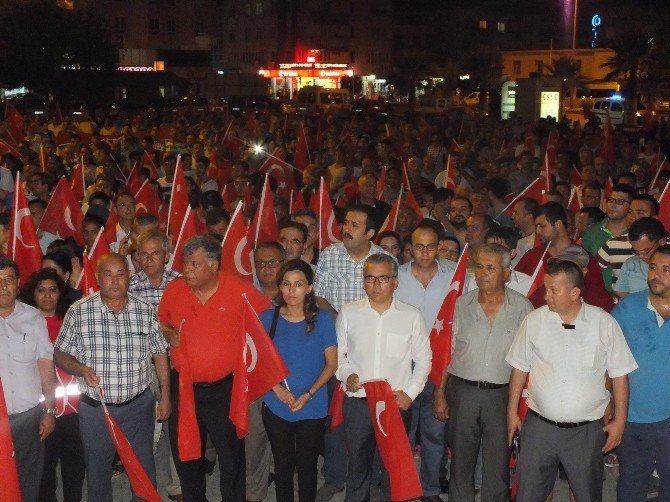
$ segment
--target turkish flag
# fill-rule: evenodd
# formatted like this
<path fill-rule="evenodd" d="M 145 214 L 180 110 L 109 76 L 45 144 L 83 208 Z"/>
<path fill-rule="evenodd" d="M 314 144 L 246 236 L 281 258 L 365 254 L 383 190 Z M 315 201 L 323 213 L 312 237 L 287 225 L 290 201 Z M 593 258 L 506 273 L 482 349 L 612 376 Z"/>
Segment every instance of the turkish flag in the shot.
<path fill-rule="evenodd" d="M 402 202 L 402 194 L 403 190 L 402 185 L 400 189 L 400 194 L 395 202 L 392 206 L 384 222 L 379 230 L 378 235 L 386 231 L 395 231 L 396 229 L 398 216 Z"/>
<path fill-rule="evenodd" d="M 223 208 L 230 212 L 232 211 L 232 204 L 234 197 L 232 191 L 231 185 L 225 184 L 221 190 L 221 194 L 223 201 Z"/>
<path fill-rule="evenodd" d="M 101 227 L 88 253 L 84 253 L 83 260 L 83 266 L 82 273 L 77 284 L 77 289 L 81 290 L 85 296 L 93 293 L 99 291 L 99 286 L 95 277 L 95 272 L 98 259 L 104 255 L 110 252 L 109 244 L 105 234 L 105 227 Z"/>
<path fill-rule="evenodd" d="M 544 259 L 548 251 L 550 244 L 547 244 L 545 249 L 539 260 L 531 277 L 531 283 L 527 292 L 525 296 L 529 298 L 534 294 L 537 289 L 543 286 L 543 282 L 545 273 L 545 264 Z"/>
<path fill-rule="evenodd" d="M 570 175 L 570 184 L 575 187 L 580 187 L 583 183 L 583 179 L 581 173 L 577 170 L 576 166 L 573 165 Z"/>
<path fill-rule="evenodd" d="M 322 250 L 333 244 L 341 241 L 341 234 L 339 226 L 336 220 L 327 186 L 322 176 L 318 192 L 310 199 L 310 206 L 318 216 L 319 224 L 319 249 Z"/>
<path fill-rule="evenodd" d="M 299 123 L 297 131 L 297 144 L 296 149 L 294 153 L 294 164 L 299 170 L 304 171 L 309 163 L 309 151 L 306 137 L 303 124 Z"/>
<path fill-rule="evenodd" d="M 26 135 L 24 118 L 12 104 L 6 103 L 5 118 L 7 122 L 7 131 L 10 141 L 16 146 L 25 139 Z"/>
<path fill-rule="evenodd" d="M 394 394 L 388 382 L 384 380 L 375 380 L 363 382 L 377 445 L 382 461 L 389 474 L 391 501 L 401 501 L 421 498 L 423 492 L 405 428 Z"/>
<path fill-rule="evenodd" d="M 289 214 L 293 214 L 297 211 L 301 209 L 305 209 L 306 205 L 301 191 L 296 189 L 291 189 L 289 201 Z"/>
<path fill-rule="evenodd" d="M 658 162 L 656 167 L 654 176 L 650 184 L 649 183 L 648 193 L 651 194 L 657 193 L 658 189 L 657 184 L 658 177 L 660 173 L 667 164 L 667 159 L 665 156 L 662 161 L 663 162 Z M 657 159 L 659 158 L 657 154 Z"/>
<path fill-rule="evenodd" d="M 12 146 L 4 140 L 0 138 L 0 155 L 9 154 L 17 158 L 21 158 L 21 154 Z"/>
<path fill-rule="evenodd" d="M 107 407 L 102 398 L 102 394 L 98 386 L 97 390 L 106 423 L 110 436 L 124 467 L 135 496 L 148 502 L 163 502 L 161 498 L 146 472 L 139 461 L 129 442 L 116 421 L 111 415 Z"/>
<path fill-rule="evenodd" d="M 387 169 L 386 165 L 381 169 L 381 173 L 377 182 L 377 187 L 376 198 L 379 200 L 386 201 L 385 192 L 385 180 Z"/>
<path fill-rule="evenodd" d="M 138 192 L 142 186 L 138 170 L 137 163 L 135 163 L 132 168 L 128 176 L 126 185 L 127 191 L 135 197 L 136 197 Z"/>
<path fill-rule="evenodd" d="M 601 208 L 604 212 L 606 209 L 606 204 L 607 198 L 609 198 L 612 192 L 613 188 L 613 183 L 611 177 L 608 177 L 605 183 L 604 189 L 602 193 Z"/>
<path fill-rule="evenodd" d="M 549 175 L 555 172 L 557 168 L 557 150 L 559 138 L 558 132 L 555 130 L 551 130 L 549 134 L 545 154 L 547 160 L 547 164 L 549 169 Z"/>
<path fill-rule="evenodd" d="M 72 172 L 71 183 L 71 189 L 76 201 L 82 201 L 85 195 L 85 190 L 84 161 L 83 156 L 82 156 L 79 163 L 75 164 Z"/>
<path fill-rule="evenodd" d="M 573 214 L 578 215 L 582 205 L 580 200 L 579 193 L 579 189 L 574 186 L 572 186 L 570 198 L 568 204 L 568 210 L 572 212 Z"/>
<path fill-rule="evenodd" d="M 180 154 L 177 159 L 170 199 L 168 218 L 168 235 L 174 239 L 178 234 L 180 229 L 189 204 L 187 188 L 184 175 L 182 160 Z"/>
<path fill-rule="evenodd" d="M 429 375 L 429 380 L 439 387 L 444 370 L 449 364 L 451 356 L 452 344 L 453 321 L 456 299 L 461 296 L 464 288 L 466 276 L 468 256 L 468 248 L 467 243 L 462 252 L 451 280 L 451 284 L 438 313 L 435 323 L 430 332 L 430 342 L 432 354 L 432 366 Z"/>
<path fill-rule="evenodd" d="M 413 212 L 415 216 L 414 221 L 415 225 L 419 223 L 424 217 L 420 207 L 416 199 L 411 191 L 407 191 L 406 196 L 405 205 L 409 207 Z"/>
<path fill-rule="evenodd" d="M 104 226 L 105 232 L 105 237 L 108 244 L 111 245 L 117 242 L 117 230 L 118 218 L 114 204 L 112 204 L 109 214 Z"/>
<path fill-rule="evenodd" d="M 167 267 L 180 273 L 183 273 L 183 259 L 182 252 L 185 242 L 192 237 L 198 234 L 198 229 L 196 223 L 196 215 L 189 206 L 185 215 L 181 229 L 175 245 L 175 248 Z"/>
<path fill-rule="evenodd" d="M 151 154 L 145 150 L 143 154 L 143 160 L 142 158 L 143 167 L 147 167 L 150 171 L 150 180 L 157 180 L 159 177 L 158 173 L 158 169 L 155 160 L 155 155 Z"/>
<path fill-rule="evenodd" d="M 272 176 L 277 181 L 277 194 L 287 199 L 290 197 L 291 190 L 295 188 L 294 174 L 293 171 L 294 167 L 275 155 L 277 148 L 275 151 L 270 154 L 265 162 L 259 167 L 259 172 Z"/>
<path fill-rule="evenodd" d="M 144 213 L 148 213 L 158 217 L 160 212 L 161 205 L 161 201 L 156 188 L 148 179 L 144 182 L 135 195 L 136 203 L 136 215 Z"/>
<path fill-rule="evenodd" d="M 331 421 L 329 429 L 333 429 L 344 423 L 343 409 L 343 405 L 345 394 L 340 382 L 338 381 L 335 387 L 328 410 L 328 413 L 331 417 Z"/>
<path fill-rule="evenodd" d="M 254 272 L 253 263 L 253 250 L 248 239 L 248 232 L 249 226 L 242 209 L 242 204 L 240 201 L 232 216 L 222 243 L 221 264 L 221 269 L 247 280 L 252 281 Z"/>
<path fill-rule="evenodd" d="M 59 238 L 73 237 L 80 246 L 83 246 L 82 228 L 83 214 L 81 208 L 74 195 L 71 188 L 66 179 L 67 178 L 61 177 L 54 190 L 41 220 L 39 227 L 40 230 L 54 234 Z"/>
<path fill-rule="evenodd" d="M 27 201 L 20 178 L 20 173 L 17 173 L 16 177 L 13 208 L 12 209 L 10 223 L 9 246 L 10 256 L 17 264 L 19 269 L 20 275 L 24 282 L 32 273 L 41 268 L 42 254 L 32 217 L 28 207 Z"/>
<path fill-rule="evenodd" d="M 0 500 L 8 502 L 21 502 L 22 498 L 20 488 L 15 460 L 14 450 L 9 421 L 2 383 L 0 379 L 0 472 L 2 472 L 2 481 L 0 484 Z"/>
<path fill-rule="evenodd" d="M 243 313 L 240 337 L 240 347 L 241 351 L 234 375 L 229 417 L 236 427 L 238 438 L 242 438 L 249 433 L 248 406 L 287 377 L 289 373 L 274 344 L 265 330 L 252 306 L 243 292 Z"/>
<path fill-rule="evenodd" d="M 670 229 L 670 193 L 667 187 L 670 187 L 670 182 L 665 187 L 658 200 L 659 204 L 659 212 L 657 217 L 663 224 L 666 229 Z"/>
<path fill-rule="evenodd" d="M 249 229 L 249 241 L 255 247 L 262 243 L 276 241 L 278 240 L 278 226 L 274 209 L 274 197 L 270 188 L 269 181 L 269 175 L 266 174 L 262 192 L 260 200 Z"/>
<path fill-rule="evenodd" d="M 410 190 L 411 192 L 411 184 L 408 175 L 406 165 L 407 164 L 403 163 L 402 168 L 402 176 L 401 187 L 403 187 L 405 191 L 409 192 Z"/>
<path fill-rule="evenodd" d="M 546 180 L 541 177 L 539 177 L 534 180 L 520 193 L 498 214 L 506 213 L 511 217 L 515 203 L 522 198 L 528 197 L 536 200 L 539 204 L 543 204 L 544 202 L 545 189 L 544 188 Z"/>

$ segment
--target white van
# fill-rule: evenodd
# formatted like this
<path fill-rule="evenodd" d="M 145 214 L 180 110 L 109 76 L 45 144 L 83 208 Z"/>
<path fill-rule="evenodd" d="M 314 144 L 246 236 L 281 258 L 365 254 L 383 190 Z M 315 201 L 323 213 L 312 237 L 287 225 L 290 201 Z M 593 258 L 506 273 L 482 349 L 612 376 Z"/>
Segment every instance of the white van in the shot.
<path fill-rule="evenodd" d="M 346 89 L 332 89 L 319 86 L 306 86 L 299 90 L 296 102 L 296 112 L 302 114 L 308 114 L 323 113 L 329 111 L 344 114 L 349 114 L 352 110 L 352 102 L 350 92 Z"/>
<path fill-rule="evenodd" d="M 593 101 L 593 105 L 591 110 L 601 123 L 606 124 L 608 113 L 612 124 L 615 125 L 622 125 L 624 122 L 624 118 L 625 102 L 623 98 L 618 98 L 598 98 Z"/>

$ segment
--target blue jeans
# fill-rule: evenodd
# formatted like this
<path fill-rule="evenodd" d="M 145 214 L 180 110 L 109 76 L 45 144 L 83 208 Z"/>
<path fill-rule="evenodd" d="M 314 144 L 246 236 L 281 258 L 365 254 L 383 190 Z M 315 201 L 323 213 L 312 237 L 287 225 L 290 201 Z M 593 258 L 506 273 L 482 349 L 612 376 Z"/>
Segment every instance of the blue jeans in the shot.
<path fill-rule="evenodd" d="M 650 423 L 627 423 L 621 443 L 616 451 L 619 461 L 619 476 L 617 486 L 618 500 L 629 502 L 647 501 L 646 495 L 651 474 L 655 468 L 659 476 L 659 501 L 670 501 L 670 418 L 660 422 Z"/>
<path fill-rule="evenodd" d="M 93 406 L 82 399 L 78 408 L 80 431 L 83 445 L 86 468 L 88 499 L 97 502 L 112 502 L 112 465 L 116 451 L 106 424 L 102 406 Z M 155 399 L 151 391 L 147 389 L 130 403 L 123 406 L 109 406 L 109 411 L 128 440 L 142 466 L 154 486 L 156 486 L 156 475 L 153 452 L 153 437 L 155 417 Z M 133 496 L 134 501 L 141 501 L 137 497 Z"/>
<path fill-rule="evenodd" d="M 433 383 L 427 381 L 424 388 L 411 405 L 411 427 L 409 436 L 411 447 L 415 446 L 417 427 L 420 433 L 421 457 L 420 479 L 424 497 L 440 495 L 440 486 L 439 477 L 444 458 L 446 443 L 445 422 L 439 420 L 434 417 L 432 408 L 433 404 L 435 387 Z"/>

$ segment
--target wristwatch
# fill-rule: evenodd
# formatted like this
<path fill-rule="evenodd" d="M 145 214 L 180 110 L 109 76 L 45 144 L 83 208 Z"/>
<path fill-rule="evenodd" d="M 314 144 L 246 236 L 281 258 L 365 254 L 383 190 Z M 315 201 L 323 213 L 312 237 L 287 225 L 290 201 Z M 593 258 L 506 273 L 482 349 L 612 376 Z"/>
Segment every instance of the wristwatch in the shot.
<path fill-rule="evenodd" d="M 57 416 L 58 412 L 57 408 L 48 408 L 44 409 L 44 411 L 45 414 L 50 414 L 54 416 L 55 417 Z"/>

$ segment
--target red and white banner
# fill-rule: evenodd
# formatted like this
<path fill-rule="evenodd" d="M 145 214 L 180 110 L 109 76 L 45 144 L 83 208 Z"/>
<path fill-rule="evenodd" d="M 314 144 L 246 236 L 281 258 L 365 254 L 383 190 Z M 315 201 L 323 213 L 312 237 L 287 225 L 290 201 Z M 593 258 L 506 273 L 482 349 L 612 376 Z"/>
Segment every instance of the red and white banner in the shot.
<path fill-rule="evenodd" d="M 252 282 L 254 273 L 253 262 L 253 250 L 248 239 L 249 224 L 244 215 L 240 201 L 232 216 L 222 243 L 221 265 L 220 269 Z"/>
<path fill-rule="evenodd" d="M 39 227 L 40 230 L 54 234 L 59 238 L 73 237 L 80 246 L 83 245 L 82 227 L 83 215 L 81 208 L 66 178 L 62 177 L 59 181 L 54 190 L 41 220 Z"/>
<path fill-rule="evenodd" d="M 17 173 L 16 177 L 13 208 L 11 213 L 9 235 L 9 253 L 11 258 L 17 263 L 22 281 L 25 282 L 30 275 L 41 268 L 42 254 L 32 216 L 28 207 L 27 201 L 20 178 L 20 173 Z"/>

